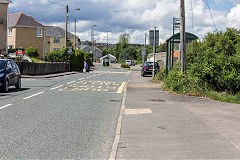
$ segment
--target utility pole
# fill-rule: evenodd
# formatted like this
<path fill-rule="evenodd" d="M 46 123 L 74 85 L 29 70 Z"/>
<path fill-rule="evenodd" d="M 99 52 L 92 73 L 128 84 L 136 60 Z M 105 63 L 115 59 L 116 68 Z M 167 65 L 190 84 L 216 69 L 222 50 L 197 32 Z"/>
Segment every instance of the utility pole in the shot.
<path fill-rule="evenodd" d="M 66 9 L 66 20 L 65 33 L 65 46 L 67 49 L 67 37 L 68 39 L 67 35 L 68 31 L 67 32 L 68 28 L 68 15 L 69 9 L 67 4 Z"/>
<path fill-rule="evenodd" d="M 96 25 L 92 25 L 91 30 L 92 28 L 91 36 L 92 48 L 92 52 L 93 58 L 92 59 L 94 63 L 95 61 L 95 56 L 94 43 L 94 27 L 96 27 Z"/>
<path fill-rule="evenodd" d="M 180 29 L 180 37 L 181 53 L 181 71 L 183 75 L 186 73 L 186 43 L 185 28 L 185 7 L 184 0 L 180 0 L 180 20 L 181 24 Z"/>
<path fill-rule="evenodd" d="M 153 69 L 152 76 L 154 79 L 155 73 L 155 59 L 156 45 L 156 28 L 158 27 L 154 27 L 154 40 L 153 53 Z"/>
<path fill-rule="evenodd" d="M 75 19 L 75 32 L 74 36 L 75 44 L 75 48 L 74 48 L 76 52 L 77 45 L 76 38 L 76 17 Z"/>
<path fill-rule="evenodd" d="M 147 37 L 147 33 L 145 33 L 145 40 L 144 47 L 146 50 L 146 45 Z M 142 55 L 142 65 L 144 65 L 145 57 L 145 55 Z"/>

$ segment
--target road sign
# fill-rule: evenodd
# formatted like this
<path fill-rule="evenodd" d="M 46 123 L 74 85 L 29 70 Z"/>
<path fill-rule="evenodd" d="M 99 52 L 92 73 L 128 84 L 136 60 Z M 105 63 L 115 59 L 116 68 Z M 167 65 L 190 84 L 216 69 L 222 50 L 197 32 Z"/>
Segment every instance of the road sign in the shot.
<path fill-rule="evenodd" d="M 149 33 L 149 39 L 150 45 L 154 45 L 154 30 L 150 30 Z M 156 40 L 155 38 L 156 41 L 156 45 L 159 45 L 159 30 L 156 30 L 155 35 Z"/>
<path fill-rule="evenodd" d="M 173 18 L 174 23 L 173 21 L 174 25 L 174 29 L 180 29 L 180 24 L 181 26 L 180 19 L 181 18 Z"/>
<path fill-rule="evenodd" d="M 144 56 L 146 55 L 146 48 L 142 48 L 141 51 L 141 55 Z"/>

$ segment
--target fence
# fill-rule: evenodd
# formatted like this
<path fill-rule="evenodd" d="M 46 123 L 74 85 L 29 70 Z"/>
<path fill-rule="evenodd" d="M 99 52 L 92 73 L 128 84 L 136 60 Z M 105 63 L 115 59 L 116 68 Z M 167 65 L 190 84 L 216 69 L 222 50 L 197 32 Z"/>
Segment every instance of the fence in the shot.
<path fill-rule="evenodd" d="M 16 62 L 19 67 L 20 70 L 22 75 L 40 75 L 51 74 L 65 72 L 69 72 L 71 70 L 70 67 L 70 63 L 64 63 L 66 62 L 60 63 L 53 63 L 55 62 L 47 63 L 41 63 L 23 62 Z"/>

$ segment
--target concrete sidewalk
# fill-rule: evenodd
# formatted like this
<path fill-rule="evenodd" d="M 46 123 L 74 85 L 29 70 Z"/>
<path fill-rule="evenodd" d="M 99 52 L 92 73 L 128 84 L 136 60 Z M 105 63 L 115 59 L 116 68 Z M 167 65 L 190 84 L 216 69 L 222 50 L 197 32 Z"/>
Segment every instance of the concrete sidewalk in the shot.
<path fill-rule="evenodd" d="M 160 160 L 172 159 L 170 160 L 189 159 L 199 160 L 216 159 L 240 159 L 240 105 L 235 104 L 223 103 L 203 98 L 191 97 L 180 95 L 171 95 L 161 89 L 161 85 L 151 84 L 150 79 L 152 77 L 141 77 L 140 72 L 134 71 L 129 82 L 128 87 L 125 113 L 122 124 L 121 136 L 118 148 L 116 159 L 134 159 L 143 160 L 147 159 Z"/>

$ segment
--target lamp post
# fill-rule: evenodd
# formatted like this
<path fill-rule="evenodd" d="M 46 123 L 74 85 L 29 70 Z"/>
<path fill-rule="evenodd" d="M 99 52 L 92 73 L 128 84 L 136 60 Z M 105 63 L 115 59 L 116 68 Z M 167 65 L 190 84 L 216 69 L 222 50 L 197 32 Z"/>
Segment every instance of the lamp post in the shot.
<path fill-rule="evenodd" d="M 74 40 L 75 42 L 74 47 L 75 51 L 77 47 L 76 34 L 76 17 L 75 20 L 75 29 Z M 80 11 L 80 8 L 77 8 L 73 10 Z"/>
<path fill-rule="evenodd" d="M 93 58 L 93 62 L 95 62 L 95 57 L 96 59 L 95 55 L 94 46 L 94 27 L 98 26 L 96 25 L 92 25 L 91 29 L 92 29 L 91 35 L 92 49 Z"/>

